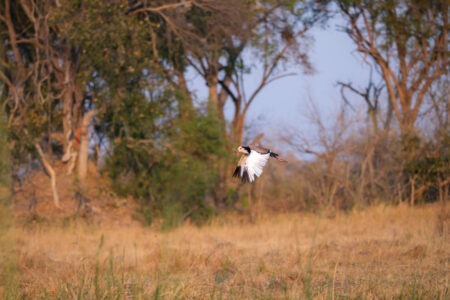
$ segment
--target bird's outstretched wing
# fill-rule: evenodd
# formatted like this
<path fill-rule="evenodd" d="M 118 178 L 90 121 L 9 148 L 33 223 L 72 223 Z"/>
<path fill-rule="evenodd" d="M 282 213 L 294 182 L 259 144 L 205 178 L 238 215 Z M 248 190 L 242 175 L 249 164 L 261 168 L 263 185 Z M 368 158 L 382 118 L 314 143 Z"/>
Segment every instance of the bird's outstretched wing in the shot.
<path fill-rule="evenodd" d="M 263 170 L 263 168 L 267 162 L 270 156 L 270 153 L 268 153 L 262 154 L 252 149 L 246 160 L 244 161 L 243 166 L 243 171 L 248 174 L 248 178 L 250 182 L 254 182 L 255 176 L 259 177 L 261 174 Z"/>
<path fill-rule="evenodd" d="M 233 177 L 241 177 L 244 183 L 250 181 L 248 173 L 245 168 L 245 162 L 249 156 L 250 155 L 242 155 L 235 170 L 233 174 Z"/>
<path fill-rule="evenodd" d="M 265 154 L 270 153 L 270 157 L 272 157 L 281 162 L 288 162 L 284 159 L 280 158 L 278 154 L 273 152 L 267 148 L 265 148 L 260 146 L 256 146 L 252 149 L 256 151 L 260 154 Z"/>
<path fill-rule="evenodd" d="M 271 151 L 270 150 L 270 149 L 263 147 L 259 145 L 256 145 L 252 147 L 252 150 L 254 150 L 259 153 L 261 154 L 265 154 Z"/>

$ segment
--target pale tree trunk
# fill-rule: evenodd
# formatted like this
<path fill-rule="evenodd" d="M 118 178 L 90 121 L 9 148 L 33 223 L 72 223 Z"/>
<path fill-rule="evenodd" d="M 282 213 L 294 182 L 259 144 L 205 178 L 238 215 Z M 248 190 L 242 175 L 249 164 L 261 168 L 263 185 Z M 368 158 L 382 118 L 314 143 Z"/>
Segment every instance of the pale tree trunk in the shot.
<path fill-rule="evenodd" d="M 64 153 L 67 153 L 69 151 L 69 147 L 75 136 L 75 130 L 79 127 L 80 119 L 81 106 L 83 101 L 83 96 L 81 90 L 77 85 L 76 81 L 74 77 L 69 77 L 70 83 L 65 89 L 62 99 L 63 99 L 63 133 L 64 137 L 63 146 Z"/>
<path fill-rule="evenodd" d="M 38 143 L 35 143 L 35 146 L 41 158 L 43 164 L 51 179 L 51 184 L 53 196 L 54 205 L 58 208 L 60 208 L 59 196 L 58 193 L 56 183 L 56 175 L 54 170 L 50 164 L 47 160 L 42 150 L 42 149 Z"/>
<path fill-rule="evenodd" d="M 64 91 L 62 98 L 63 106 L 63 121 L 62 119 L 63 127 L 63 152 L 64 154 L 68 153 L 69 149 L 69 145 L 71 137 L 73 134 L 73 123 L 72 119 L 73 107 L 73 96 L 72 98 L 73 92 L 71 87 L 68 83 Z M 64 81 L 70 81 L 67 74 Z"/>
<path fill-rule="evenodd" d="M 63 126 L 63 135 L 60 141 L 63 146 L 63 154 L 62 161 L 65 163 L 69 163 L 69 166 L 67 170 L 67 174 L 71 174 L 73 169 L 77 154 L 74 148 L 73 139 L 74 134 L 73 129 L 73 102 L 72 93 L 71 89 L 66 89 L 64 93 L 62 98 L 63 102 L 63 116 L 62 120 Z"/>
<path fill-rule="evenodd" d="M 58 47 L 62 50 L 56 52 L 53 56 L 53 64 L 56 70 L 55 74 L 56 82 L 55 87 L 62 90 L 62 122 L 63 128 L 62 137 L 58 138 L 58 141 L 63 145 L 63 153 L 62 161 L 67 164 L 68 162 L 67 173 L 71 174 L 75 166 L 76 160 L 78 153 L 76 149 L 78 145 L 75 136 L 75 132 L 80 126 L 80 115 L 83 102 L 83 93 L 76 78 L 75 64 L 77 64 L 78 56 L 72 54 L 72 47 L 67 44 L 63 44 Z M 62 61 L 62 65 L 59 69 L 58 64 Z"/>

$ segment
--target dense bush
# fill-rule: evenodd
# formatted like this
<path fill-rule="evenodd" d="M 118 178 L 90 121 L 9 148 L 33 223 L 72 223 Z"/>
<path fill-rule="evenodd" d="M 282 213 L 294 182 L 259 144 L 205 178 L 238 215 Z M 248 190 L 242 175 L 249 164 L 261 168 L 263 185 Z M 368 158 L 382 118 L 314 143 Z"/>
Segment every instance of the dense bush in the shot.
<path fill-rule="evenodd" d="M 208 197 L 217 186 L 219 182 L 218 165 L 218 158 L 225 156 L 223 140 L 219 136 L 223 125 L 215 119 L 200 111 L 190 111 L 189 118 L 183 117 L 178 114 L 172 119 L 159 119 L 153 120 L 143 117 L 141 126 L 133 127 L 142 129 L 130 138 L 121 139 L 114 146 L 114 151 L 107 160 L 105 171 L 110 174 L 117 192 L 123 195 L 131 194 L 140 202 L 146 221 L 151 222 L 154 216 L 162 216 L 165 220 L 167 226 L 174 226 L 188 216 L 197 222 L 202 222 L 214 213 L 214 204 L 208 201 Z M 147 124 L 152 122 L 159 124 L 154 126 Z M 153 133 L 149 128 L 155 128 Z M 130 117 L 135 116 L 131 112 Z"/>

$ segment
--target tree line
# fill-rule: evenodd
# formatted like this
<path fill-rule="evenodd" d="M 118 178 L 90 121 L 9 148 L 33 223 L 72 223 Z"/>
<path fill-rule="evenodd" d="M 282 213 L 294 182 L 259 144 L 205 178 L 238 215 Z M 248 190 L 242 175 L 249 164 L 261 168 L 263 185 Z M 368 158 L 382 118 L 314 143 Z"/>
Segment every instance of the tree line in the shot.
<path fill-rule="evenodd" d="M 388 134 L 398 149 L 399 167 L 388 174 L 392 178 L 402 179 L 403 190 L 419 189 L 433 178 L 421 194 L 431 187 L 440 191 L 448 186 L 448 98 L 445 91 L 448 87 L 448 6 L 445 1 L 387 1 L 213 0 L 148 1 L 139 0 L 83 1 L 38 0 L 3 0 L 0 6 L 1 45 L 0 52 L 0 97 L 6 126 L 13 174 L 22 174 L 31 162 L 39 160 L 52 182 L 54 204 L 60 206 L 54 164 L 63 164 L 66 174 L 73 174 L 78 189 L 82 194 L 90 160 L 113 182 L 118 194 L 132 194 L 142 205 L 145 215 L 175 211 L 177 215 L 203 219 L 244 198 L 241 186 L 230 180 L 234 161 L 229 151 L 243 142 L 247 112 L 267 85 L 286 76 L 295 68 L 309 73 L 313 67 L 308 58 L 310 31 L 338 15 L 344 22 L 342 29 L 352 40 L 362 59 L 373 67 L 381 83 L 371 80 L 366 88 L 360 90 L 351 83 L 340 82 L 344 102 L 349 92 L 357 93 L 366 104 L 372 130 L 366 133 L 377 140 Z M 323 163 L 327 166 L 320 176 L 328 199 L 340 189 L 331 179 L 333 164 L 343 162 L 341 153 L 328 147 L 320 154 L 303 140 L 292 146 L 300 152 L 314 153 L 318 164 Z M 426 151 L 424 136 L 418 128 L 417 121 L 426 110 L 433 110 L 440 122 Z M 208 100 L 197 99 L 192 83 L 186 78 L 190 69 L 202 79 L 208 91 Z M 371 147 L 371 154 L 360 162 L 374 171 L 380 160 Z M 245 77 L 250 74 L 258 74 L 259 80 L 253 91 L 245 87 Z M 231 121 L 225 118 L 224 109 L 228 102 L 235 108 Z M 373 180 L 370 184 L 373 194 L 378 189 L 388 194 L 392 187 L 379 188 Z M 421 159 L 424 153 L 431 156 L 430 161 Z M 321 202 L 312 195 L 313 202 Z"/>

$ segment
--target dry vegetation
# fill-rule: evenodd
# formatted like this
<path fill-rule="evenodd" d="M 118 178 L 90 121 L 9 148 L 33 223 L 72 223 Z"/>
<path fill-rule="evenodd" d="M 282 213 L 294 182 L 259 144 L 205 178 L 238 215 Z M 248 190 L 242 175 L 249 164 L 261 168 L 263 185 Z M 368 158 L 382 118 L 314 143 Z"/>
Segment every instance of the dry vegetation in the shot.
<path fill-rule="evenodd" d="M 224 216 L 201 228 L 187 224 L 174 230 L 165 232 L 131 223 L 127 225 L 97 225 L 75 222 L 59 226 L 45 224 L 21 225 L 15 227 L 19 288 L 10 289 L 12 298 L 123 298 L 130 296 L 140 299 L 150 298 L 181 299 L 227 298 L 238 299 L 281 298 L 291 299 L 308 298 L 337 298 L 343 296 L 370 298 L 449 298 L 450 226 L 450 212 L 442 203 L 420 207 L 398 206 L 379 206 L 357 211 L 318 215 L 307 213 L 258 216 L 251 222 L 241 216 Z"/>

